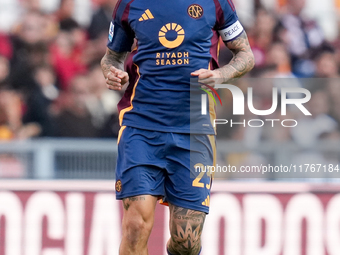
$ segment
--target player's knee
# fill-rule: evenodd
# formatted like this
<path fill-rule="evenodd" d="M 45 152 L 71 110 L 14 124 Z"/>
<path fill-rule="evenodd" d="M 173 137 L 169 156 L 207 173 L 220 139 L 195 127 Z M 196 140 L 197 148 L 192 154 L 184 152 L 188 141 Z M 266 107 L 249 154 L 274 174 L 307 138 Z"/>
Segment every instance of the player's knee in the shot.
<path fill-rule="evenodd" d="M 198 255 L 201 249 L 201 241 L 200 237 L 193 238 L 189 236 L 190 237 L 181 237 L 175 236 L 177 237 L 172 237 L 171 240 L 170 245 L 171 249 L 168 250 L 172 251 L 174 254 L 189 255 Z"/>
<path fill-rule="evenodd" d="M 130 247 L 136 247 L 139 242 L 143 242 L 144 238 L 150 235 L 152 228 L 152 222 L 144 219 L 140 216 L 141 217 L 131 217 L 125 221 L 125 223 L 123 227 L 123 234 L 126 238 L 126 241 L 129 243 Z M 145 243 L 147 240 L 146 238 Z"/>

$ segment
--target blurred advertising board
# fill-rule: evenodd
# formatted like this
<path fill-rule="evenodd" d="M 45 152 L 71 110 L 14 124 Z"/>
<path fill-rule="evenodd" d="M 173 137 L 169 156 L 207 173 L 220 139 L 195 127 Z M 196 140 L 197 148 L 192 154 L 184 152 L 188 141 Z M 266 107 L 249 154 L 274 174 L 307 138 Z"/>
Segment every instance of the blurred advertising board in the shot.
<path fill-rule="evenodd" d="M 210 200 L 211 212 L 206 221 L 203 240 L 203 255 L 209 255 L 338 255 L 340 251 L 340 184 L 276 183 L 251 183 L 223 182 L 214 182 L 213 191 Z M 121 203 L 115 200 L 113 181 L 10 181 L 2 180 L 0 184 L 0 255 L 117 255 L 120 241 L 122 209 Z M 149 251 L 151 255 L 166 254 L 164 248 L 168 237 L 168 211 L 166 207 L 159 205 L 156 212 L 155 225 L 149 241 Z"/>

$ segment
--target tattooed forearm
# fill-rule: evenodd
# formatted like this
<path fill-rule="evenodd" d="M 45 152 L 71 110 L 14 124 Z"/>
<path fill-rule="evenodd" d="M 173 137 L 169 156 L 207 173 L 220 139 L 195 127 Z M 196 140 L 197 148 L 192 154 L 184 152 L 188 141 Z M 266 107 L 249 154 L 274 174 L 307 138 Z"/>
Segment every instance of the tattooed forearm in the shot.
<path fill-rule="evenodd" d="M 198 254 L 201 248 L 201 236 L 206 214 L 205 213 L 170 205 L 170 212 L 171 216 L 170 223 L 171 238 L 168 244 L 168 248 L 171 254 L 196 255 Z"/>
<path fill-rule="evenodd" d="M 251 70 L 255 64 L 254 56 L 250 47 L 247 36 L 244 31 L 238 38 L 228 43 L 227 42 L 227 47 L 233 52 L 234 56 L 232 60 L 226 65 L 216 70 L 220 72 L 220 73 L 223 78 L 223 82 L 227 82 L 232 79 L 241 77 Z"/>
<path fill-rule="evenodd" d="M 121 70 L 124 70 L 124 62 L 128 52 L 116 52 L 109 49 L 107 49 L 105 56 L 102 58 L 101 63 L 102 70 L 105 77 L 107 77 L 107 75 L 111 67 L 113 66 Z"/>

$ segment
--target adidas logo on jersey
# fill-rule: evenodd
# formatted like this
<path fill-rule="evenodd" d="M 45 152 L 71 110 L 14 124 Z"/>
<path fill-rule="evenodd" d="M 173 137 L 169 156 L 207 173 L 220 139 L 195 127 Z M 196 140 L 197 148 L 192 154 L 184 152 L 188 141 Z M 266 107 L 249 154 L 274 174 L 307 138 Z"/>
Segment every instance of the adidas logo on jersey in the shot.
<path fill-rule="evenodd" d="M 202 205 L 205 206 L 209 207 L 210 205 L 210 196 L 208 195 L 206 199 L 204 199 L 206 200 L 202 202 Z"/>
<path fill-rule="evenodd" d="M 142 15 L 139 20 L 139 21 L 143 21 L 151 19 L 154 19 L 154 17 L 148 8 Z"/>

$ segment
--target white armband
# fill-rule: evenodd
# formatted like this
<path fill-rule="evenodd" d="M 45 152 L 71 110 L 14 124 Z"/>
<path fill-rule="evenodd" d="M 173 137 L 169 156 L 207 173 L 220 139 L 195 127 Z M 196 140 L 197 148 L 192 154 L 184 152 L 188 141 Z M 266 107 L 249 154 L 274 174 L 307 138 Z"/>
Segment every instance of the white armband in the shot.
<path fill-rule="evenodd" d="M 224 42 L 230 41 L 234 39 L 241 34 L 244 30 L 244 29 L 240 22 L 238 21 L 237 20 L 234 24 L 224 29 L 220 30 L 219 31 L 220 34 Z"/>

